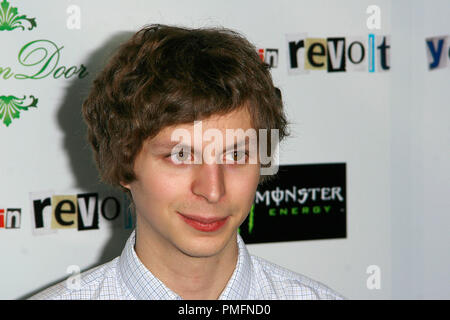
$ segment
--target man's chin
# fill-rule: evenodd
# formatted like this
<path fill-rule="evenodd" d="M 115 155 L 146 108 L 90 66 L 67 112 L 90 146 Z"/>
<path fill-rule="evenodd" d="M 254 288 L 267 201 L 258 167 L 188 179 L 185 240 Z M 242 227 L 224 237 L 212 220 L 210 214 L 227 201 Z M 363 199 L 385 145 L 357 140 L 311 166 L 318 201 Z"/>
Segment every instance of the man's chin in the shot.
<path fill-rule="evenodd" d="M 207 258 L 217 256 L 223 253 L 230 241 L 230 238 L 216 237 L 217 238 L 211 237 L 200 237 L 196 239 L 191 239 L 188 241 L 184 241 L 182 246 L 178 248 L 186 255 L 190 257 L 197 258 Z"/>

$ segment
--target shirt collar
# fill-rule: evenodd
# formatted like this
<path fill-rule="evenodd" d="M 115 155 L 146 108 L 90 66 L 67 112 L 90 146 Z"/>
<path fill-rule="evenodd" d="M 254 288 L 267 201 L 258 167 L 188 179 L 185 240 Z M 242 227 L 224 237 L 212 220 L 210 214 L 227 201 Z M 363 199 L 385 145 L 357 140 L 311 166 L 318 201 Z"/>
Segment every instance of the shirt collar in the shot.
<path fill-rule="evenodd" d="M 119 273 L 126 286 L 135 298 L 141 300 L 178 300 L 182 298 L 171 290 L 148 270 L 142 263 L 138 257 L 134 249 L 135 243 L 135 229 L 127 241 L 125 246 L 119 259 Z M 250 290 L 252 271 L 252 265 L 250 256 L 244 242 L 239 234 L 237 235 L 238 251 L 238 260 L 234 271 L 225 288 L 219 297 L 219 300 L 236 300 L 247 299 Z"/>
<path fill-rule="evenodd" d="M 244 241 L 238 233 L 237 237 L 238 249 L 238 258 L 236 266 L 234 271 L 232 275 L 225 288 L 219 297 L 219 300 L 242 300 L 247 299 L 250 290 L 252 274 L 252 265 L 251 258 L 246 247 Z"/>

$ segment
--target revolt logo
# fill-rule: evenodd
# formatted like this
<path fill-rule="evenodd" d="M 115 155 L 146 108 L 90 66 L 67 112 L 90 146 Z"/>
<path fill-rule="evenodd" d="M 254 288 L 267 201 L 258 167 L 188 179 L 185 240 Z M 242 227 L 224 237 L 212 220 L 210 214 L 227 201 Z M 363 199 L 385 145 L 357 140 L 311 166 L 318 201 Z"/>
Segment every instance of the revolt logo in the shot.
<path fill-rule="evenodd" d="M 286 35 L 287 46 L 288 72 L 291 75 L 309 73 L 310 70 L 324 70 L 328 72 L 343 72 L 366 71 L 370 73 L 387 71 L 390 70 L 390 35 L 385 36 L 370 34 L 365 38 L 361 36 L 347 37 L 308 38 L 306 33 L 290 34 Z"/>
<path fill-rule="evenodd" d="M 33 234 L 37 235 L 44 234 L 53 233 L 58 229 L 76 229 L 79 231 L 99 229 L 100 219 L 104 223 L 112 223 L 119 220 L 120 215 L 124 217 L 123 221 L 125 228 L 129 229 L 133 225 L 130 210 L 122 210 L 126 208 L 116 196 L 109 196 L 100 198 L 98 193 L 88 193 L 55 195 L 52 193 L 30 193 L 30 199 L 31 215 L 33 230 Z"/>

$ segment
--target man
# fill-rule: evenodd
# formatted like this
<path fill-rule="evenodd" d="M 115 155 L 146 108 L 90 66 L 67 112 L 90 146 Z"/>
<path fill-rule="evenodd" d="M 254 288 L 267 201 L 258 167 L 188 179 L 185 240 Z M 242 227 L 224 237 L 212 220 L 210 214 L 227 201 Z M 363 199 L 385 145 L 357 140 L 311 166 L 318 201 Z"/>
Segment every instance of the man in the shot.
<path fill-rule="evenodd" d="M 143 28 L 121 47 L 97 78 L 89 95 L 83 105 L 83 114 L 88 126 L 88 133 L 102 180 L 123 189 L 131 197 L 136 217 L 136 229 L 127 242 L 121 256 L 103 265 L 82 273 L 80 287 L 70 289 L 62 282 L 36 295 L 34 299 L 338 299 L 342 297 L 324 285 L 257 257 L 250 256 L 237 230 L 250 211 L 258 184 L 271 177 L 262 171 L 271 167 L 273 163 L 261 163 L 263 151 L 273 153 L 278 144 L 271 144 L 274 131 L 280 140 L 287 136 L 287 124 L 279 91 L 274 87 L 268 67 L 259 57 L 254 46 L 237 33 L 223 28 L 191 29 L 161 25 L 152 25 Z"/>

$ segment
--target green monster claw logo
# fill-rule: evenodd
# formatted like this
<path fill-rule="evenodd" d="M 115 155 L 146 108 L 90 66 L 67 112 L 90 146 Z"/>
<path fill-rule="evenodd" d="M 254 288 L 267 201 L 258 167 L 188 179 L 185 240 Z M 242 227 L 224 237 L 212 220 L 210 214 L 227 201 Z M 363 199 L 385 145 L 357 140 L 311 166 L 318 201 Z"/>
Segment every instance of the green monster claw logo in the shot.
<path fill-rule="evenodd" d="M 0 96 L 0 120 L 3 119 L 3 123 L 8 127 L 11 123 L 13 119 L 18 119 L 20 115 L 20 111 L 27 111 L 30 107 L 37 108 L 38 99 L 31 95 L 28 97 L 32 100 L 30 104 L 24 106 L 23 104 L 26 98 L 26 96 L 20 99 L 20 98 L 10 95 L 8 96 Z"/>
<path fill-rule="evenodd" d="M 251 234 L 254 226 L 254 212 L 255 204 L 253 204 L 251 208 L 249 216 L 248 229 L 249 234 Z"/>
<path fill-rule="evenodd" d="M 32 30 L 33 28 L 37 26 L 35 18 L 28 18 L 24 15 L 18 16 L 18 11 L 16 7 L 10 7 L 10 3 L 6 0 L 1 3 L 0 18 L 0 31 L 11 31 L 20 27 L 24 32 L 25 28 L 22 24 L 21 20 L 25 20 L 30 23 L 30 27 L 28 27 L 28 30 Z"/>
<path fill-rule="evenodd" d="M 254 212 L 255 204 L 253 204 L 250 211 L 248 219 L 248 233 L 251 234 L 254 226 Z M 238 233 L 240 234 L 240 226 L 238 229 Z"/>

